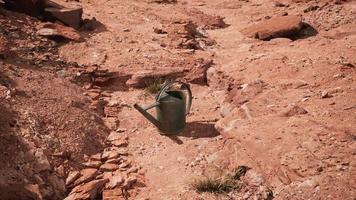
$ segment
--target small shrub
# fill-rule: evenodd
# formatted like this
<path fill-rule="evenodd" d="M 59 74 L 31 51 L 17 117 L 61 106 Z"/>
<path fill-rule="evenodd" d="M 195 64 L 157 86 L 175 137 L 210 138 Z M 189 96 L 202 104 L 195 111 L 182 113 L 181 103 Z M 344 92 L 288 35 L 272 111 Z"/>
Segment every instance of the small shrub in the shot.
<path fill-rule="evenodd" d="M 240 183 L 234 180 L 227 178 L 222 177 L 218 178 L 216 178 L 206 177 L 206 178 L 198 180 L 195 181 L 192 185 L 195 190 L 199 193 L 205 192 L 216 193 L 227 193 L 232 191 L 233 190 L 240 188 Z"/>
<path fill-rule="evenodd" d="M 230 174 L 231 178 L 231 179 L 238 180 L 240 180 L 240 177 L 244 176 L 246 173 L 250 168 L 246 166 L 239 166 L 233 170 L 231 176 Z"/>
<path fill-rule="evenodd" d="M 220 177 L 214 178 L 210 177 L 206 177 L 202 179 L 198 180 L 196 180 L 192 183 L 192 187 L 199 193 L 205 192 L 216 193 L 228 193 L 234 190 L 239 190 L 243 186 L 243 182 L 239 180 L 241 179 L 240 178 L 246 174 L 246 173 L 250 168 L 246 166 L 238 166 L 237 168 L 232 171 L 232 172 Z"/>
<path fill-rule="evenodd" d="M 158 93 L 161 89 L 164 82 L 165 81 L 161 78 L 155 78 L 147 80 L 145 82 L 145 91 L 147 91 L 149 93 L 154 94 Z"/>

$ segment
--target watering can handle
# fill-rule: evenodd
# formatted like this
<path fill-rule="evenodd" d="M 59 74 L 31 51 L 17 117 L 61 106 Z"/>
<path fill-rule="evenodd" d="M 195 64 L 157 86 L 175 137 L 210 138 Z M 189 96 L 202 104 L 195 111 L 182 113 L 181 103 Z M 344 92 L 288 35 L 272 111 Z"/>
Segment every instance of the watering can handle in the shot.
<path fill-rule="evenodd" d="M 187 89 L 189 97 L 188 100 L 187 109 L 185 115 L 189 114 L 190 108 L 191 110 L 192 100 L 193 98 L 191 90 L 188 84 L 185 83 L 180 81 L 171 81 L 173 82 L 168 82 L 163 85 L 162 88 L 156 97 L 156 101 L 158 102 L 161 97 L 163 94 L 163 93 L 167 91 L 167 89 L 175 83 L 178 83 L 182 85 Z"/>

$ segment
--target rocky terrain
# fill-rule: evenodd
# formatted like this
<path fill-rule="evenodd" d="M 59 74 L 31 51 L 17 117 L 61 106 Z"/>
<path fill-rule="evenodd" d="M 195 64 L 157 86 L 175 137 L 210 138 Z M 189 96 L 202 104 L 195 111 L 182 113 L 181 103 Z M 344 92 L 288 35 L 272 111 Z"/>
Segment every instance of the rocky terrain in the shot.
<path fill-rule="evenodd" d="M 356 111 L 356 1 L 336 0 L 184 0 L 123 0 L 119 1 L 55 0 L 51 5 L 76 8 L 71 21 L 49 9 L 50 17 L 37 10 L 43 4 L 36 4 L 31 13 L 6 5 L 0 8 L 0 200 L 73 200 L 96 199 L 110 200 L 131 199 L 139 200 L 244 199 L 259 200 L 282 199 L 356 199 L 356 183 Z M 148 91 L 151 86 L 165 80 L 179 80 L 190 84 L 194 97 L 192 108 L 188 116 L 186 129 L 177 136 L 165 137 L 132 106 L 136 103 L 146 105 L 154 102 L 155 96 Z M 200 192 L 194 185 L 195 181 L 208 178 L 229 176 L 233 173 L 235 187 L 225 192 Z"/>

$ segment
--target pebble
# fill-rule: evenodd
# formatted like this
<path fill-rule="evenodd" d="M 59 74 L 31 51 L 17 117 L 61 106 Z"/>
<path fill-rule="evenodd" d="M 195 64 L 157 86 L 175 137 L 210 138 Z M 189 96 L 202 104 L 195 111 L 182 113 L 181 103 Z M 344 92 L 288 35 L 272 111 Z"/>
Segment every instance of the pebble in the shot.
<path fill-rule="evenodd" d="M 344 78 L 346 76 L 344 74 L 340 73 L 338 74 L 336 74 L 332 77 L 335 78 Z"/>
<path fill-rule="evenodd" d="M 190 167 L 194 167 L 196 164 L 197 163 L 191 162 L 189 165 Z"/>
<path fill-rule="evenodd" d="M 328 98 L 333 97 L 326 91 L 322 91 L 321 96 L 321 98 Z"/>
<path fill-rule="evenodd" d="M 128 130 L 125 128 L 119 128 L 115 131 L 119 133 L 126 132 Z"/>

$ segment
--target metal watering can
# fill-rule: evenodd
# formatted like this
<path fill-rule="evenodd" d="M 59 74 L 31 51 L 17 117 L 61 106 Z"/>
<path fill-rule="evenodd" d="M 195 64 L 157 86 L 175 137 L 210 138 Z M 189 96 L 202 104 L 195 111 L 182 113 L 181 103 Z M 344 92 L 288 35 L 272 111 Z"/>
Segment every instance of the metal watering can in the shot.
<path fill-rule="evenodd" d="M 162 89 L 159 92 L 156 97 L 156 102 L 150 105 L 142 107 L 136 104 L 134 106 L 137 110 L 153 124 L 157 127 L 162 134 L 167 135 L 175 135 L 181 132 L 185 128 L 186 122 L 186 116 L 189 112 L 192 102 L 192 94 L 189 86 L 183 82 L 177 81 L 169 82 L 163 85 Z M 187 90 L 189 96 L 187 100 L 187 98 L 182 90 L 168 90 L 172 85 L 177 83 L 181 84 L 183 88 Z M 146 111 L 150 109 L 156 107 L 157 119 Z"/>

